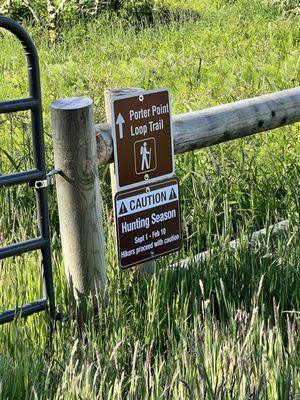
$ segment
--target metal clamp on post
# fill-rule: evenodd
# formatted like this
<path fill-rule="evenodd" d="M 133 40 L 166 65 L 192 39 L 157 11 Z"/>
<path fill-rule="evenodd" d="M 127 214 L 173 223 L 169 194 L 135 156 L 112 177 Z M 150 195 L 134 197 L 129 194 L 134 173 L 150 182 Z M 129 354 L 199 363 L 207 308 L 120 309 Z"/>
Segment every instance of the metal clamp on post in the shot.
<path fill-rule="evenodd" d="M 45 180 L 39 180 L 34 183 L 34 185 L 35 189 L 39 189 L 48 187 L 54 185 L 54 175 L 63 173 L 62 172 L 62 170 L 58 170 L 52 169 L 52 170 L 48 172 Z"/>

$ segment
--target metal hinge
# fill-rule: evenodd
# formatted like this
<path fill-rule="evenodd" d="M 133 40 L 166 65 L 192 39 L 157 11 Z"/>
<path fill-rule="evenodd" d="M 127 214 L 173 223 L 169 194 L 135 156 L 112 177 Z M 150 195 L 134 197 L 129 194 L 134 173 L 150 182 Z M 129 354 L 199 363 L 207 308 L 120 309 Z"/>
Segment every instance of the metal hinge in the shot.
<path fill-rule="evenodd" d="M 56 170 L 54 169 L 48 172 L 45 180 L 39 180 L 34 183 L 34 187 L 37 189 L 45 188 L 51 186 L 53 186 L 55 182 L 54 181 L 54 175 L 63 173 L 62 172 L 62 170 Z"/>

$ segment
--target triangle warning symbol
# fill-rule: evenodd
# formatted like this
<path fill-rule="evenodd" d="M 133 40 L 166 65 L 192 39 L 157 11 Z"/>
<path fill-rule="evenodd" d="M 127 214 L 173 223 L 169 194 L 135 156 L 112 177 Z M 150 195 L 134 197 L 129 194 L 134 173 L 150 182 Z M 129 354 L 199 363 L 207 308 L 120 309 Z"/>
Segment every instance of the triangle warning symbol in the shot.
<path fill-rule="evenodd" d="M 122 202 L 119 210 L 119 215 L 121 215 L 127 213 L 128 211 L 124 203 L 125 202 Z"/>
<path fill-rule="evenodd" d="M 173 187 L 170 194 L 169 200 L 172 200 L 177 199 L 177 196 L 175 191 Z"/>

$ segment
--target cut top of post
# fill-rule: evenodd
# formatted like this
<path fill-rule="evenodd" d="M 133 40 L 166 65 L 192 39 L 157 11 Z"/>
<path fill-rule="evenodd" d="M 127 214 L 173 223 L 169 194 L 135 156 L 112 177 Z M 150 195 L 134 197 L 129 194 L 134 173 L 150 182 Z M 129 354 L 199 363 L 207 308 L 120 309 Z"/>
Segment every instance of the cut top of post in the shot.
<path fill-rule="evenodd" d="M 70 110 L 79 109 L 84 108 L 89 106 L 93 103 L 91 99 L 84 97 L 73 97 L 71 98 L 65 98 L 54 101 L 51 105 L 51 107 L 55 109 Z"/>

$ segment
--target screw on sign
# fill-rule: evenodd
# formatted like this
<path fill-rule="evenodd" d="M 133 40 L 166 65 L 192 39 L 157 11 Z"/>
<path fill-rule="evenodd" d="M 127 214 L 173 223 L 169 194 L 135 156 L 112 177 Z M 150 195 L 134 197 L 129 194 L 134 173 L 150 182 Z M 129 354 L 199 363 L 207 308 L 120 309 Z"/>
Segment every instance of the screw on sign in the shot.
<path fill-rule="evenodd" d="M 144 91 L 137 94 L 119 97 L 114 98 L 111 103 L 112 125 L 112 130 L 114 145 L 116 184 L 118 189 L 127 189 L 145 184 L 145 180 L 150 183 L 173 175 L 174 170 L 173 151 L 173 142 L 171 129 L 170 104 L 169 93 L 167 89 L 162 90 Z"/>
<path fill-rule="evenodd" d="M 120 266 L 124 269 L 175 251 L 179 250 L 181 246 L 181 228 L 180 209 L 179 186 L 177 178 L 173 178 L 139 188 L 117 193 L 115 199 L 115 205 L 116 225 L 118 244 L 118 251 Z"/>

